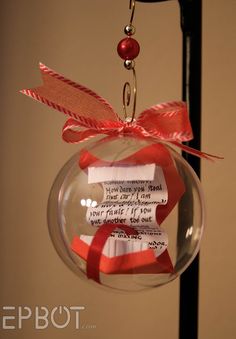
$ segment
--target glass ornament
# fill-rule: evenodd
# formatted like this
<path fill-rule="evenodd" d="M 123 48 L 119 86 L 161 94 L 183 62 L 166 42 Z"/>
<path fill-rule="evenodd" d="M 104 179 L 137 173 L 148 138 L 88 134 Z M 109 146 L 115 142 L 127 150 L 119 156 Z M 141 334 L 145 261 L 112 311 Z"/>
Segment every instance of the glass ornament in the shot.
<path fill-rule="evenodd" d="M 158 226 L 163 232 L 162 236 L 167 235 L 168 239 L 167 249 L 170 261 L 170 269 L 165 272 L 153 273 L 158 272 L 160 263 L 156 262 L 149 266 L 143 266 L 141 270 L 131 264 L 129 271 L 125 272 L 118 272 L 109 273 L 99 272 L 101 285 L 117 290 L 130 291 L 137 291 L 153 288 L 167 283 L 178 277 L 192 262 L 198 251 L 204 228 L 205 214 L 203 195 L 199 179 L 193 170 L 180 154 L 168 145 L 161 143 L 154 143 L 146 138 L 140 139 L 127 136 L 109 137 L 91 144 L 87 148 L 83 148 L 70 159 L 60 171 L 55 180 L 50 193 L 48 204 L 48 222 L 51 238 L 58 253 L 67 266 L 80 277 L 89 281 L 86 274 L 87 261 L 72 249 L 73 239 L 85 236 L 95 236 L 100 225 L 92 225 L 88 218 L 88 211 L 96 211 L 103 201 L 104 197 L 104 188 L 101 183 L 88 183 L 88 167 L 94 165 L 98 167 L 102 164 L 114 169 L 118 165 L 131 173 L 137 174 L 138 166 L 155 162 L 155 166 L 159 166 L 163 172 L 167 185 L 168 202 L 171 200 L 171 194 L 176 195 L 180 187 L 185 188 L 175 202 L 173 208 L 159 225 L 152 225 L 153 229 Z M 168 203 L 165 205 L 156 204 L 156 212 L 157 220 L 167 207 Z M 139 252 L 141 262 L 145 253 L 154 253 L 154 249 Z M 136 238 L 130 241 L 140 242 Z M 124 265 L 128 263 L 124 257 Z M 166 172 L 169 177 L 167 181 Z"/>

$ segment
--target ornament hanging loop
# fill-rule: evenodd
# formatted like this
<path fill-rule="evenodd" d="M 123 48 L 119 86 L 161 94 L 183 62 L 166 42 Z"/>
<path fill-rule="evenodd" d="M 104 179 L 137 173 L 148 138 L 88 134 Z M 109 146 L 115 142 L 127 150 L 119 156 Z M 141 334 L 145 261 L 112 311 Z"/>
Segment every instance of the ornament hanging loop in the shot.
<path fill-rule="evenodd" d="M 124 61 L 124 66 L 127 70 L 132 71 L 133 81 L 133 86 L 130 85 L 130 82 L 125 82 L 123 89 L 123 108 L 125 120 L 129 122 L 133 122 L 135 115 L 137 96 L 137 83 L 135 67 L 135 63 L 134 59 L 139 55 L 140 47 L 138 42 L 132 37 L 135 33 L 135 28 L 132 23 L 134 18 L 135 8 L 135 0 L 129 0 L 129 8 L 131 11 L 131 15 L 130 19 L 129 24 L 124 27 L 124 33 L 126 34 L 126 38 L 122 39 L 118 44 L 117 49 L 118 54 Z M 127 115 L 127 108 L 131 102 L 131 97 L 132 87 L 133 89 L 133 105 L 132 114 L 129 118 Z"/>
<path fill-rule="evenodd" d="M 130 11 L 131 9 L 130 25 L 132 25 L 135 11 L 135 0 L 130 0 L 129 7 Z"/>
<path fill-rule="evenodd" d="M 137 81 L 135 69 L 134 68 L 132 69 L 133 75 L 133 106 L 132 113 L 131 117 L 128 117 L 127 113 L 127 109 L 130 105 L 131 99 L 131 86 L 129 82 L 125 82 L 123 89 L 123 109 L 125 120 L 132 123 L 135 117 L 136 108 L 137 94 Z"/>

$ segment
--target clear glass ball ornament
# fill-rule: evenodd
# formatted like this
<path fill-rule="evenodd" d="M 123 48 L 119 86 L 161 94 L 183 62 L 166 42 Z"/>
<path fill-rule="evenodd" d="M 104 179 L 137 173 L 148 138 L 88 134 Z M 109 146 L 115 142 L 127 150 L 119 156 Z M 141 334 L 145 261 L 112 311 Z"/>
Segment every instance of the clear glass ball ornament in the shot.
<path fill-rule="evenodd" d="M 152 205 L 146 202 L 147 206 L 156 211 L 153 218 L 153 211 L 146 215 L 155 219 L 144 227 L 143 235 L 149 227 L 152 230 L 156 228 L 160 231 L 159 240 L 154 237 L 154 246 L 150 246 L 150 242 L 146 240 L 143 253 L 139 243 L 144 240 L 133 239 L 122 243 L 126 246 L 128 242 L 136 241 L 136 250 L 120 250 L 116 253 L 113 245 L 109 244 L 112 249 L 107 248 L 104 255 L 109 257 L 123 255 L 124 260 L 127 264 L 125 253 L 138 251 L 139 258 L 143 262 L 144 255 L 151 252 L 155 262 L 148 262 L 140 269 L 136 269 L 135 264 L 126 272 L 113 267 L 113 271 L 100 270 L 100 279 L 101 285 L 117 290 L 136 291 L 153 288 L 168 283 L 180 275 L 190 264 L 198 252 L 203 232 L 205 219 L 204 202 L 200 181 L 193 170 L 180 154 L 170 147 L 161 143 L 154 143 L 146 139 L 140 139 L 128 137 L 116 137 L 90 144 L 90 146 L 78 152 L 66 163 L 57 176 L 51 190 L 48 203 L 48 222 L 51 239 L 58 253 L 67 266 L 71 269 L 80 277 L 99 285 L 86 277 L 87 264 L 85 255 L 74 251 L 72 244 L 75 239 L 93 238 L 99 226 L 98 220 L 88 218 L 92 211 L 98 211 L 104 202 L 104 191 L 106 187 L 103 182 L 88 183 L 88 166 L 100 168 L 100 174 L 104 163 L 110 167 L 121 167 L 129 170 L 129 175 L 139 170 L 136 166 L 151 164 L 163 172 L 166 185 L 167 202 L 160 204 L 155 196 L 151 194 Z M 149 187 L 142 180 L 140 184 L 135 175 L 135 183 L 131 179 L 128 186 L 132 185 Z M 163 264 L 163 251 L 168 254 L 164 259 L 164 268 L 159 266 Z M 139 200 L 135 198 L 135 203 L 140 212 Z M 90 243 L 86 240 L 84 244 L 88 248 Z M 138 228 L 142 226 L 141 218 L 138 223 Z M 113 205 L 114 209 L 119 202 L 115 201 Z M 172 204 L 172 207 L 168 210 L 168 203 Z M 129 223 L 130 228 L 135 226 Z M 155 243 L 159 249 L 156 250 Z M 129 214 L 129 218 L 133 216 Z"/>

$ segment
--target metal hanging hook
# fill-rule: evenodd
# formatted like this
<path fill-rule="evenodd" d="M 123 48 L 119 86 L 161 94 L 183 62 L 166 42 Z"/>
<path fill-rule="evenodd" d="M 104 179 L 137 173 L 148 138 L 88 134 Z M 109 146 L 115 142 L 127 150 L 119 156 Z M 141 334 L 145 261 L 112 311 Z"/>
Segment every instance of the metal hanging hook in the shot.
<path fill-rule="evenodd" d="M 127 119 L 127 110 L 126 108 L 130 105 L 131 95 L 131 86 L 129 82 L 127 82 L 124 84 L 123 91 L 123 110 L 125 119 Z"/>
<path fill-rule="evenodd" d="M 129 9 L 131 10 L 130 23 L 124 27 L 124 32 L 127 36 L 127 38 L 121 40 L 117 47 L 117 51 L 119 55 L 124 61 L 124 66 L 127 70 L 132 71 L 133 82 L 131 87 L 130 81 L 125 82 L 123 89 L 123 108 L 125 120 L 129 122 L 133 122 L 135 116 L 137 96 L 137 83 L 135 67 L 135 63 L 134 59 L 138 56 L 140 48 L 138 42 L 131 37 L 135 34 L 135 27 L 132 25 L 134 17 L 135 9 L 135 0 L 129 0 Z M 131 101 L 133 102 L 133 106 L 130 118 L 127 114 L 127 109 L 130 105 Z"/>
<path fill-rule="evenodd" d="M 132 25 L 135 11 L 135 0 L 130 0 L 129 7 L 130 11 L 131 9 L 130 25 Z"/>
<path fill-rule="evenodd" d="M 125 119 L 128 119 L 127 112 L 127 108 L 130 104 L 131 100 L 131 86 L 129 82 L 127 82 L 124 84 L 123 91 L 123 108 Z M 135 70 L 134 68 L 132 69 L 133 75 L 133 106 L 131 118 L 129 122 L 133 122 L 135 115 L 136 108 L 137 94 L 137 79 Z"/>

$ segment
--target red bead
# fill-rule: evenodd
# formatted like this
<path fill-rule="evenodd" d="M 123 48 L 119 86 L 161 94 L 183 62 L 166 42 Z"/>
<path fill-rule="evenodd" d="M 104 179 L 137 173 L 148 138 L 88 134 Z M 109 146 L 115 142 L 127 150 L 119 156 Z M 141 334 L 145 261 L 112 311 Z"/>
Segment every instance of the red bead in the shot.
<path fill-rule="evenodd" d="M 132 60 L 134 59 L 139 55 L 140 49 L 139 43 L 134 39 L 130 37 L 126 38 L 125 38 L 120 41 L 117 47 L 117 51 L 120 57 L 125 60 Z"/>

